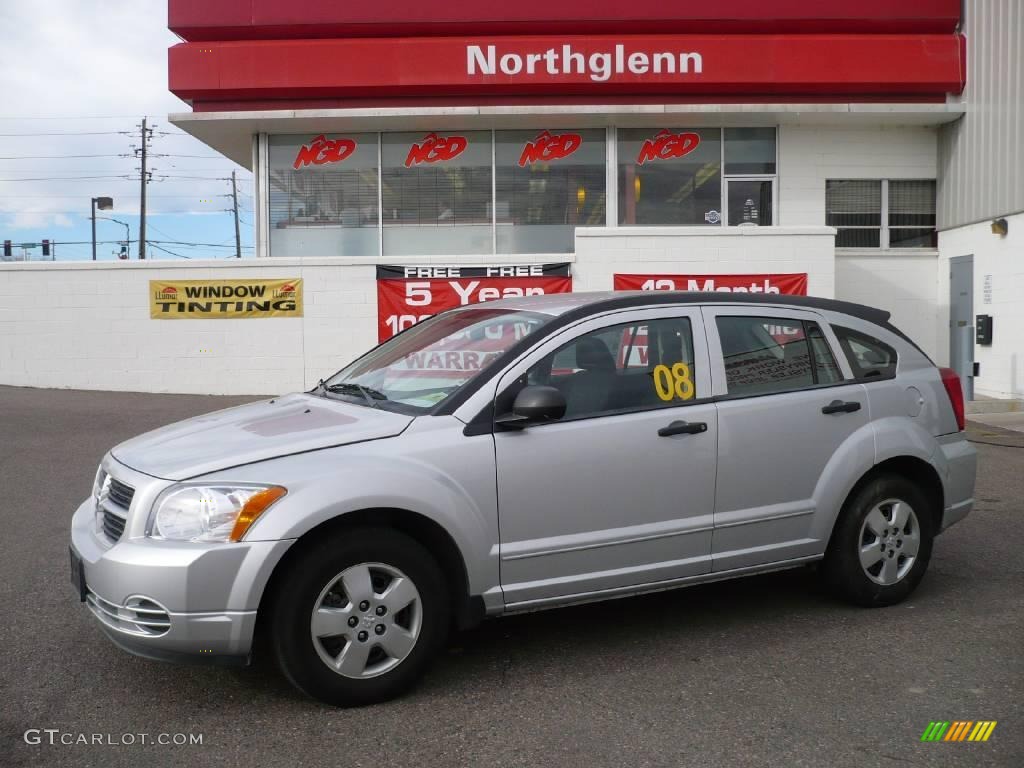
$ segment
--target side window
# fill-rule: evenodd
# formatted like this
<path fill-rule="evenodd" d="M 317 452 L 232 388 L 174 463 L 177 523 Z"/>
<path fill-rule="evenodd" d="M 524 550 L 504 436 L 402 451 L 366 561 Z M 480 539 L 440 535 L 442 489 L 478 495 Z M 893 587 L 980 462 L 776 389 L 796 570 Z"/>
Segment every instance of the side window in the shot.
<path fill-rule="evenodd" d="M 723 352 L 728 394 L 744 396 L 786 391 L 841 381 L 842 376 L 825 338 L 817 323 L 793 319 L 750 316 L 718 316 L 716 321 Z"/>
<path fill-rule="evenodd" d="M 833 325 L 832 327 L 857 380 L 885 379 L 895 376 L 897 364 L 897 354 L 891 346 L 867 334 L 844 327 Z"/>
<path fill-rule="evenodd" d="M 652 408 L 675 406 L 696 397 L 692 327 L 688 318 L 672 318 L 612 326 L 577 337 L 536 364 L 526 375 L 524 383 L 555 386 L 564 394 L 567 404 L 566 418 L 576 418 Z M 498 412 L 506 411 L 512 406 L 508 395 L 519 387 L 514 386 L 499 399 Z"/>

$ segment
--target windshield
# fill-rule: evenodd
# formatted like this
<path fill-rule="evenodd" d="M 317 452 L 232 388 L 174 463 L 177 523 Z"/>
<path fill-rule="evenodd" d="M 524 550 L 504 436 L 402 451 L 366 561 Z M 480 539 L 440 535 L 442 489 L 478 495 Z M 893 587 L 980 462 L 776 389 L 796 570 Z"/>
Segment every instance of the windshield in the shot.
<path fill-rule="evenodd" d="M 318 387 L 316 393 L 382 408 L 408 413 L 425 413 L 443 401 L 516 343 L 552 319 L 548 314 L 479 306 L 445 313 L 430 318 L 382 344 L 367 355 L 346 367 Z"/>

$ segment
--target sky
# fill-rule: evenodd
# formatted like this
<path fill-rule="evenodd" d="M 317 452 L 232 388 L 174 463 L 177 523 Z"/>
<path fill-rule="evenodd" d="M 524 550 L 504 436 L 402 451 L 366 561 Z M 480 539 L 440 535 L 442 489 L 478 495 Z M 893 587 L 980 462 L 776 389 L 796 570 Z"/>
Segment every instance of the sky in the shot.
<path fill-rule="evenodd" d="M 91 259 L 90 198 L 112 196 L 114 209 L 97 213 L 127 223 L 132 241 L 139 237 L 139 163 L 132 150 L 140 145 L 139 122 L 145 114 L 154 130 L 148 164 L 153 173 L 147 200 L 147 240 L 152 241 L 147 258 L 167 260 L 234 257 L 234 235 L 229 176 L 237 170 L 243 258 L 253 256 L 252 174 L 167 122 L 167 113 L 188 112 L 190 107 L 167 90 L 167 48 L 179 41 L 166 27 L 167 0 L 48 0 L 44 14 L 37 3 L 0 0 L 0 240 L 12 240 L 15 257 L 21 257 L 23 243 L 56 242 L 56 260 Z M 114 260 L 127 231 L 122 224 L 97 218 L 97 259 Z M 26 251 L 32 260 L 42 259 L 40 247 Z M 137 259 L 138 245 L 133 242 L 129 254 Z"/>

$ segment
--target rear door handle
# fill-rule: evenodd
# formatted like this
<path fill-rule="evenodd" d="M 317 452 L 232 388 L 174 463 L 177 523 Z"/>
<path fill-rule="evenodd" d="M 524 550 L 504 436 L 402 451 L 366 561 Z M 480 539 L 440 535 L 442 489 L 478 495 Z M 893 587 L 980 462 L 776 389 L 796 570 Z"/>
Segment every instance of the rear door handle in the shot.
<path fill-rule="evenodd" d="M 821 408 L 822 414 L 851 413 L 860 410 L 862 404 L 853 401 L 845 402 L 838 399 Z"/>
<path fill-rule="evenodd" d="M 677 420 L 658 430 L 658 435 L 663 437 L 681 434 L 699 434 L 707 431 L 707 424 L 703 422 L 695 422 L 691 423 L 681 420 Z"/>

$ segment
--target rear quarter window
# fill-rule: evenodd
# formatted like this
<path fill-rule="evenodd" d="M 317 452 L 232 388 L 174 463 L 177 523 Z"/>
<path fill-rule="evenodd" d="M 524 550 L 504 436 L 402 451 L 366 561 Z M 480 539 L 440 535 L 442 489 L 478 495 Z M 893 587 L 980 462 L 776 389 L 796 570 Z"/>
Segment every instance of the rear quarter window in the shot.
<path fill-rule="evenodd" d="M 840 326 L 832 325 L 833 330 L 857 380 L 868 381 L 891 378 L 896 374 L 898 359 L 895 349 L 871 335 Z"/>

